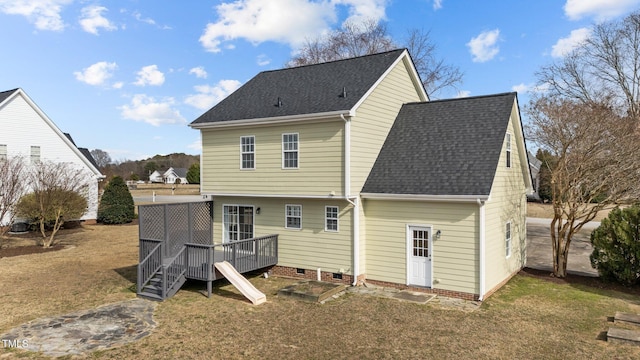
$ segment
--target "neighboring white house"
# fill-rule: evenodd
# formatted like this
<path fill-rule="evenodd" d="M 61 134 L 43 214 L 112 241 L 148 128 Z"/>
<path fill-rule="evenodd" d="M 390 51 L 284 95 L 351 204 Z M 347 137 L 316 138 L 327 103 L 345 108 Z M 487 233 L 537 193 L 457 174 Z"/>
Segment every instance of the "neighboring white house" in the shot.
<path fill-rule="evenodd" d="M 187 173 L 187 168 L 176 168 L 170 167 L 163 175 L 165 183 L 170 184 L 180 183 L 181 184 L 189 184 L 186 177 Z"/>
<path fill-rule="evenodd" d="M 154 171 L 154 172 L 149 175 L 149 181 L 152 183 L 163 183 L 164 181 L 162 173 L 161 173 L 157 170 Z"/>
<path fill-rule="evenodd" d="M 0 159 L 15 156 L 22 156 L 30 162 L 46 160 L 61 163 L 70 163 L 78 166 L 86 171 L 91 188 L 88 201 L 89 206 L 86 212 L 80 220 L 93 221 L 97 218 L 98 198 L 98 184 L 105 176 L 101 174 L 87 149 L 77 147 L 69 135 L 62 132 L 54 123 L 33 101 L 21 88 L 0 92 Z M 0 225 L 8 225 L 3 223 L 0 218 Z"/>

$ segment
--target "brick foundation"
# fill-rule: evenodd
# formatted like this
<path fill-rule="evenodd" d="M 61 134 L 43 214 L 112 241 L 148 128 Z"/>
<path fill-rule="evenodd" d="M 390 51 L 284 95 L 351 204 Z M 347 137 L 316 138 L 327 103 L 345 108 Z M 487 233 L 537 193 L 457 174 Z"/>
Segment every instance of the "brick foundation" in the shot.
<path fill-rule="evenodd" d="M 477 301 L 480 295 L 468 293 L 432 288 L 425 288 L 389 282 L 367 279 L 365 274 L 360 274 L 357 279 L 358 281 L 357 285 L 360 286 L 366 282 L 377 286 L 394 288 L 402 290 L 409 290 L 419 292 L 430 293 L 442 296 L 456 298 L 473 301 Z M 297 269 L 295 268 L 276 265 L 270 271 L 272 275 L 292 278 L 317 280 L 317 271 L 312 269 L 304 269 L 304 274 L 297 273 Z M 321 281 L 351 285 L 353 282 L 353 275 L 342 274 L 343 279 L 333 279 L 333 273 L 321 271 Z M 495 292 L 501 286 L 509 280 L 507 279 L 490 292 Z"/>

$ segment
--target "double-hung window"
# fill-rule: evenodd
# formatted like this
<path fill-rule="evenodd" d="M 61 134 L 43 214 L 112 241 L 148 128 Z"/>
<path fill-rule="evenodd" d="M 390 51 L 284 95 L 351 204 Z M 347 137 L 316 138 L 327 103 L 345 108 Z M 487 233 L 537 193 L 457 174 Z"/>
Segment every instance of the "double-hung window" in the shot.
<path fill-rule="evenodd" d="M 329 231 L 336 232 L 338 231 L 338 220 L 339 208 L 336 206 L 326 206 L 325 209 L 325 231 Z"/>
<path fill-rule="evenodd" d="M 285 224 L 285 228 L 290 229 L 302 229 L 302 205 L 286 205 L 285 211 L 286 219 Z"/>
<path fill-rule="evenodd" d="M 240 139 L 241 166 L 241 169 L 255 169 L 255 136 L 241 136 Z"/>
<path fill-rule="evenodd" d="M 510 257 L 511 253 L 511 235 L 512 237 L 511 230 L 511 222 L 507 222 L 505 228 L 505 255 L 507 258 Z"/>
<path fill-rule="evenodd" d="M 7 159 L 7 145 L 5 144 L 0 144 L 0 161 L 8 160 Z"/>
<path fill-rule="evenodd" d="M 31 164 L 36 164 L 40 162 L 41 152 L 40 146 L 31 146 L 30 149 L 30 156 Z"/>
<path fill-rule="evenodd" d="M 299 165 L 298 166 L 299 133 L 286 133 L 282 135 L 282 167 L 285 169 L 297 169 Z"/>
<path fill-rule="evenodd" d="M 511 134 L 509 133 L 507 133 L 505 143 L 506 141 L 506 166 L 507 168 L 511 168 Z"/>

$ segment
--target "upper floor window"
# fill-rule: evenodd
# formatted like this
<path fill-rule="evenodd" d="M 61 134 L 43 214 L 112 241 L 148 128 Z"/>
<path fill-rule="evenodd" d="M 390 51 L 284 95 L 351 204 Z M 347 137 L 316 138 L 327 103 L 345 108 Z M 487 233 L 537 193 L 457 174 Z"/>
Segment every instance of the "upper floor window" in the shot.
<path fill-rule="evenodd" d="M 507 258 L 510 257 L 511 253 L 511 222 L 507 222 L 505 228 L 505 255 Z"/>
<path fill-rule="evenodd" d="M 286 205 L 286 210 L 285 208 L 286 216 L 285 228 L 290 229 L 302 229 L 301 223 L 302 215 L 302 205 Z"/>
<path fill-rule="evenodd" d="M 330 231 L 337 232 L 338 230 L 338 220 L 339 208 L 336 206 L 326 206 L 325 209 L 325 231 Z"/>
<path fill-rule="evenodd" d="M 241 169 L 255 169 L 255 136 L 241 136 L 240 139 L 241 164 Z"/>
<path fill-rule="evenodd" d="M 282 167 L 285 169 L 294 169 L 298 168 L 298 151 L 299 133 L 287 133 L 282 135 Z"/>
<path fill-rule="evenodd" d="M 511 134 L 509 133 L 507 133 L 505 143 L 506 141 L 506 166 L 507 168 L 511 168 Z"/>
<path fill-rule="evenodd" d="M 40 146 L 31 146 L 30 149 L 30 159 L 32 164 L 35 164 L 40 162 L 41 153 L 40 148 Z"/>
<path fill-rule="evenodd" d="M 0 144 L 0 161 L 8 160 L 7 159 L 7 145 L 3 144 Z"/>

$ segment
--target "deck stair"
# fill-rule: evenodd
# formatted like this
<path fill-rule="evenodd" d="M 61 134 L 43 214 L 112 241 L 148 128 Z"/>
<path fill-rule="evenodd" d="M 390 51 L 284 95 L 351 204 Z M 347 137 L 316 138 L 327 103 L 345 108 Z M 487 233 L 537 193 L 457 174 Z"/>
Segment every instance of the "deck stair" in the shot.
<path fill-rule="evenodd" d="M 620 312 L 616 312 L 614 319 L 614 324 L 622 326 L 623 327 L 610 327 L 607 333 L 607 341 L 614 343 L 625 343 L 640 346 L 640 321 L 640 315 Z"/>

